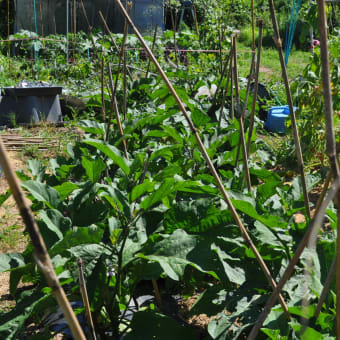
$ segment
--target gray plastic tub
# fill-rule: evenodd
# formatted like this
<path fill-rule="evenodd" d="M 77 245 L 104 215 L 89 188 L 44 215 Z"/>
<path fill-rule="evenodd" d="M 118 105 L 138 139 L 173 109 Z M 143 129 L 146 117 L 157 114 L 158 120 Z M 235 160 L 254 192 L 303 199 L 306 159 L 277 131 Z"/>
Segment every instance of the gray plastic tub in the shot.
<path fill-rule="evenodd" d="M 11 126 L 18 124 L 36 124 L 42 121 L 54 122 L 57 123 L 62 121 L 62 114 L 60 105 L 59 96 L 62 92 L 62 87 L 52 86 L 40 87 L 27 87 L 6 88 L 2 89 L 0 97 L 0 125 Z"/>

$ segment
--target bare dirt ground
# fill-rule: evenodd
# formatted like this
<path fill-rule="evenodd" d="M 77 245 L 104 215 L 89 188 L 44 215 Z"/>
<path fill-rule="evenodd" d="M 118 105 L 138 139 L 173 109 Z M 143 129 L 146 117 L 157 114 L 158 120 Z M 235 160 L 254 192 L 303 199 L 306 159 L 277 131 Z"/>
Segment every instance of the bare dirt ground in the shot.
<path fill-rule="evenodd" d="M 9 197 L 7 201 L 0 207 L 0 252 L 5 253 L 22 252 L 25 248 L 27 244 L 27 237 L 23 234 L 24 228 L 20 216 L 13 197 Z M 13 307 L 15 303 L 9 295 L 9 272 L 0 273 L 0 309 Z M 24 164 L 19 154 L 11 151 L 9 154 L 14 170 L 16 171 L 24 168 Z M 8 189 L 8 184 L 3 174 L 0 178 L 0 194 L 4 194 Z"/>

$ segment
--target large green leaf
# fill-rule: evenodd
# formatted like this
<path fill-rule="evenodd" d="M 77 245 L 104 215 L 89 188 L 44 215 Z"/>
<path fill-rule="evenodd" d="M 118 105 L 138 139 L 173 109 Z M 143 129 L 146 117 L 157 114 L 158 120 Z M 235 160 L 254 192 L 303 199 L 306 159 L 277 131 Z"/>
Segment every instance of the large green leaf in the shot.
<path fill-rule="evenodd" d="M 229 330 L 231 330 L 232 323 L 230 322 L 225 314 L 225 312 L 221 312 L 223 313 L 218 314 L 216 318 L 210 321 L 208 325 L 208 329 L 209 335 L 213 338 L 211 339 L 226 340 L 232 339 L 231 334 L 230 336 Z"/>
<path fill-rule="evenodd" d="M 326 339 L 326 338 L 330 339 L 329 336 L 330 335 L 324 335 L 321 333 L 310 327 L 305 327 L 302 325 L 298 323 L 293 321 L 294 322 L 290 322 L 291 327 L 293 328 L 295 332 L 297 332 L 299 339 L 304 340 L 315 340 Z"/>
<path fill-rule="evenodd" d="M 103 230 L 94 225 L 89 227 L 78 227 L 80 228 L 75 227 L 64 235 L 64 238 L 54 245 L 49 251 L 51 257 L 58 255 L 56 254 L 61 254 L 71 248 L 79 245 L 88 244 L 98 243 L 101 241 L 103 234 Z"/>
<path fill-rule="evenodd" d="M 2 272 L 13 269 L 19 267 L 21 267 L 25 265 L 25 261 L 23 255 L 19 253 L 9 253 L 7 254 L 0 254 L 0 272 Z"/>
<path fill-rule="evenodd" d="M 42 182 L 44 177 L 46 168 L 41 162 L 41 161 L 34 159 L 28 161 L 30 171 L 34 177 L 34 179 L 40 182 Z"/>
<path fill-rule="evenodd" d="M 12 340 L 23 339 L 25 338 L 22 332 L 26 321 L 36 310 L 41 309 L 46 306 L 46 305 L 49 300 L 50 306 L 52 301 L 50 295 L 46 295 L 38 291 L 31 291 L 26 293 L 26 295 L 17 303 L 16 308 L 6 313 L 0 313 L 0 339 Z"/>
<path fill-rule="evenodd" d="M 94 147 L 102 152 L 108 157 L 117 165 L 123 170 L 126 175 L 128 175 L 130 171 L 129 165 L 127 163 L 124 159 L 120 151 L 115 147 L 103 141 L 94 139 L 87 139 L 83 142 Z"/>
<path fill-rule="evenodd" d="M 216 252 L 224 268 L 225 273 L 229 280 L 229 281 L 240 285 L 244 283 L 246 279 L 245 277 L 245 273 L 243 269 L 236 267 L 235 268 L 231 266 L 228 262 L 228 260 L 234 260 L 231 256 L 227 255 L 221 248 L 215 245 L 211 249 Z"/>
<path fill-rule="evenodd" d="M 245 214 L 271 228 L 280 227 L 284 228 L 286 224 L 281 218 L 277 216 L 267 215 L 259 215 L 253 205 L 249 202 L 232 199 L 232 202 L 235 208 Z"/>
<path fill-rule="evenodd" d="M 22 182 L 22 186 L 32 194 L 32 195 L 37 201 L 45 203 L 50 209 L 57 209 L 61 201 L 59 196 L 58 191 L 51 187 L 46 184 L 41 183 L 37 181 L 30 180 L 23 183 Z"/>
<path fill-rule="evenodd" d="M 222 226 L 233 221 L 232 217 L 229 211 L 220 209 L 219 208 L 214 200 L 206 198 L 207 199 L 198 199 L 190 201 L 180 201 L 165 213 L 164 220 L 165 232 L 170 233 L 177 229 L 182 229 L 192 233 L 201 233 L 210 229 Z"/>
<path fill-rule="evenodd" d="M 54 187 L 54 188 L 59 194 L 61 202 L 62 201 L 63 201 L 75 190 L 79 188 L 79 186 L 78 185 L 71 182 L 63 182 L 62 184 Z"/>
<path fill-rule="evenodd" d="M 99 180 L 101 173 L 105 170 L 106 166 L 103 160 L 99 158 L 99 159 L 94 160 L 86 158 L 87 157 L 82 157 L 82 165 L 84 168 L 88 177 L 92 183 L 95 183 Z"/>
<path fill-rule="evenodd" d="M 0 208 L 4 202 L 9 198 L 11 194 L 10 190 L 9 190 L 4 194 L 0 194 Z"/>
<path fill-rule="evenodd" d="M 143 200 L 141 204 L 141 207 L 145 210 L 149 209 L 150 207 L 159 202 L 166 197 L 172 192 L 175 180 L 171 178 L 165 180 L 165 182 L 152 194 Z"/>
<path fill-rule="evenodd" d="M 138 185 L 133 188 L 130 197 L 130 201 L 133 202 L 141 196 L 145 194 L 147 192 L 151 192 L 154 190 L 155 184 L 154 182 L 146 181 L 143 183 Z"/>
<path fill-rule="evenodd" d="M 82 121 L 78 122 L 78 127 L 85 131 L 85 132 L 90 133 L 97 135 L 106 135 L 107 125 L 106 123 L 100 123 L 94 120 L 80 120 Z"/>
<path fill-rule="evenodd" d="M 45 224 L 47 228 L 57 236 L 58 240 L 62 239 L 64 234 L 71 229 L 72 223 L 69 217 L 64 217 L 60 211 L 56 210 L 42 210 L 39 212 L 42 220 Z"/>
<path fill-rule="evenodd" d="M 197 246 L 198 240 L 198 236 L 188 235 L 184 230 L 176 230 L 172 235 L 163 235 L 160 240 L 159 238 L 155 239 L 153 244 L 147 245 L 143 252 L 137 255 L 138 257 L 159 263 L 165 273 L 174 280 L 179 281 L 183 276 L 186 265 L 190 265 L 200 271 L 208 273 L 214 277 L 217 278 L 213 268 L 202 269 L 201 263 L 195 261 L 195 258 L 188 258 L 189 253 Z"/>

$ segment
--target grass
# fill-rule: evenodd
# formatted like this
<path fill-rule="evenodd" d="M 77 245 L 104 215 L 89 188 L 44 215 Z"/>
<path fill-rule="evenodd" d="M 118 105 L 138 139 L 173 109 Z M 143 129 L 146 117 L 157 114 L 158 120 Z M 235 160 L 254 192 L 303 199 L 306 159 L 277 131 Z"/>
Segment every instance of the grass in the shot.
<path fill-rule="evenodd" d="M 281 67 L 277 50 L 274 48 L 263 48 L 261 56 L 261 64 L 262 72 L 260 72 L 260 81 L 278 80 L 282 81 L 281 72 Z M 291 52 L 287 69 L 289 79 L 293 79 L 302 74 L 305 67 L 309 61 L 311 54 L 310 52 L 302 51 L 296 51 L 294 48 Z M 239 72 L 240 76 L 245 76 L 249 74 L 249 67 L 251 60 L 251 47 L 242 43 L 238 43 L 239 59 Z"/>

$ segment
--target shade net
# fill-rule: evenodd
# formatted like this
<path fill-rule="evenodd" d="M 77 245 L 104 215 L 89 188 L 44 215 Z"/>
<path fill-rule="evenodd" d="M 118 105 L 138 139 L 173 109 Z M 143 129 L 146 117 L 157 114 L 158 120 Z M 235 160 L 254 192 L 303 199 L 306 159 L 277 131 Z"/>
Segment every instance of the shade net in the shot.
<path fill-rule="evenodd" d="M 67 3 L 68 5 L 68 31 L 73 33 L 80 31 L 89 32 L 89 24 L 95 29 L 104 29 L 103 23 L 99 16 L 98 12 L 101 11 L 111 31 L 116 33 L 123 32 L 124 26 L 124 19 L 120 11 L 115 5 L 114 0 L 83 1 L 84 6 L 86 11 L 87 21 L 82 8 L 80 0 L 16 0 L 15 5 L 16 18 L 15 23 L 15 31 L 26 30 L 33 32 L 37 31 L 39 36 L 46 36 L 52 34 L 66 34 L 67 30 Z M 163 29 L 164 17 L 164 0 L 132 0 L 132 8 L 130 14 L 132 19 L 139 30 L 146 34 L 150 35 L 156 24 Z M 125 7 L 126 2 L 122 1 Z"/>

